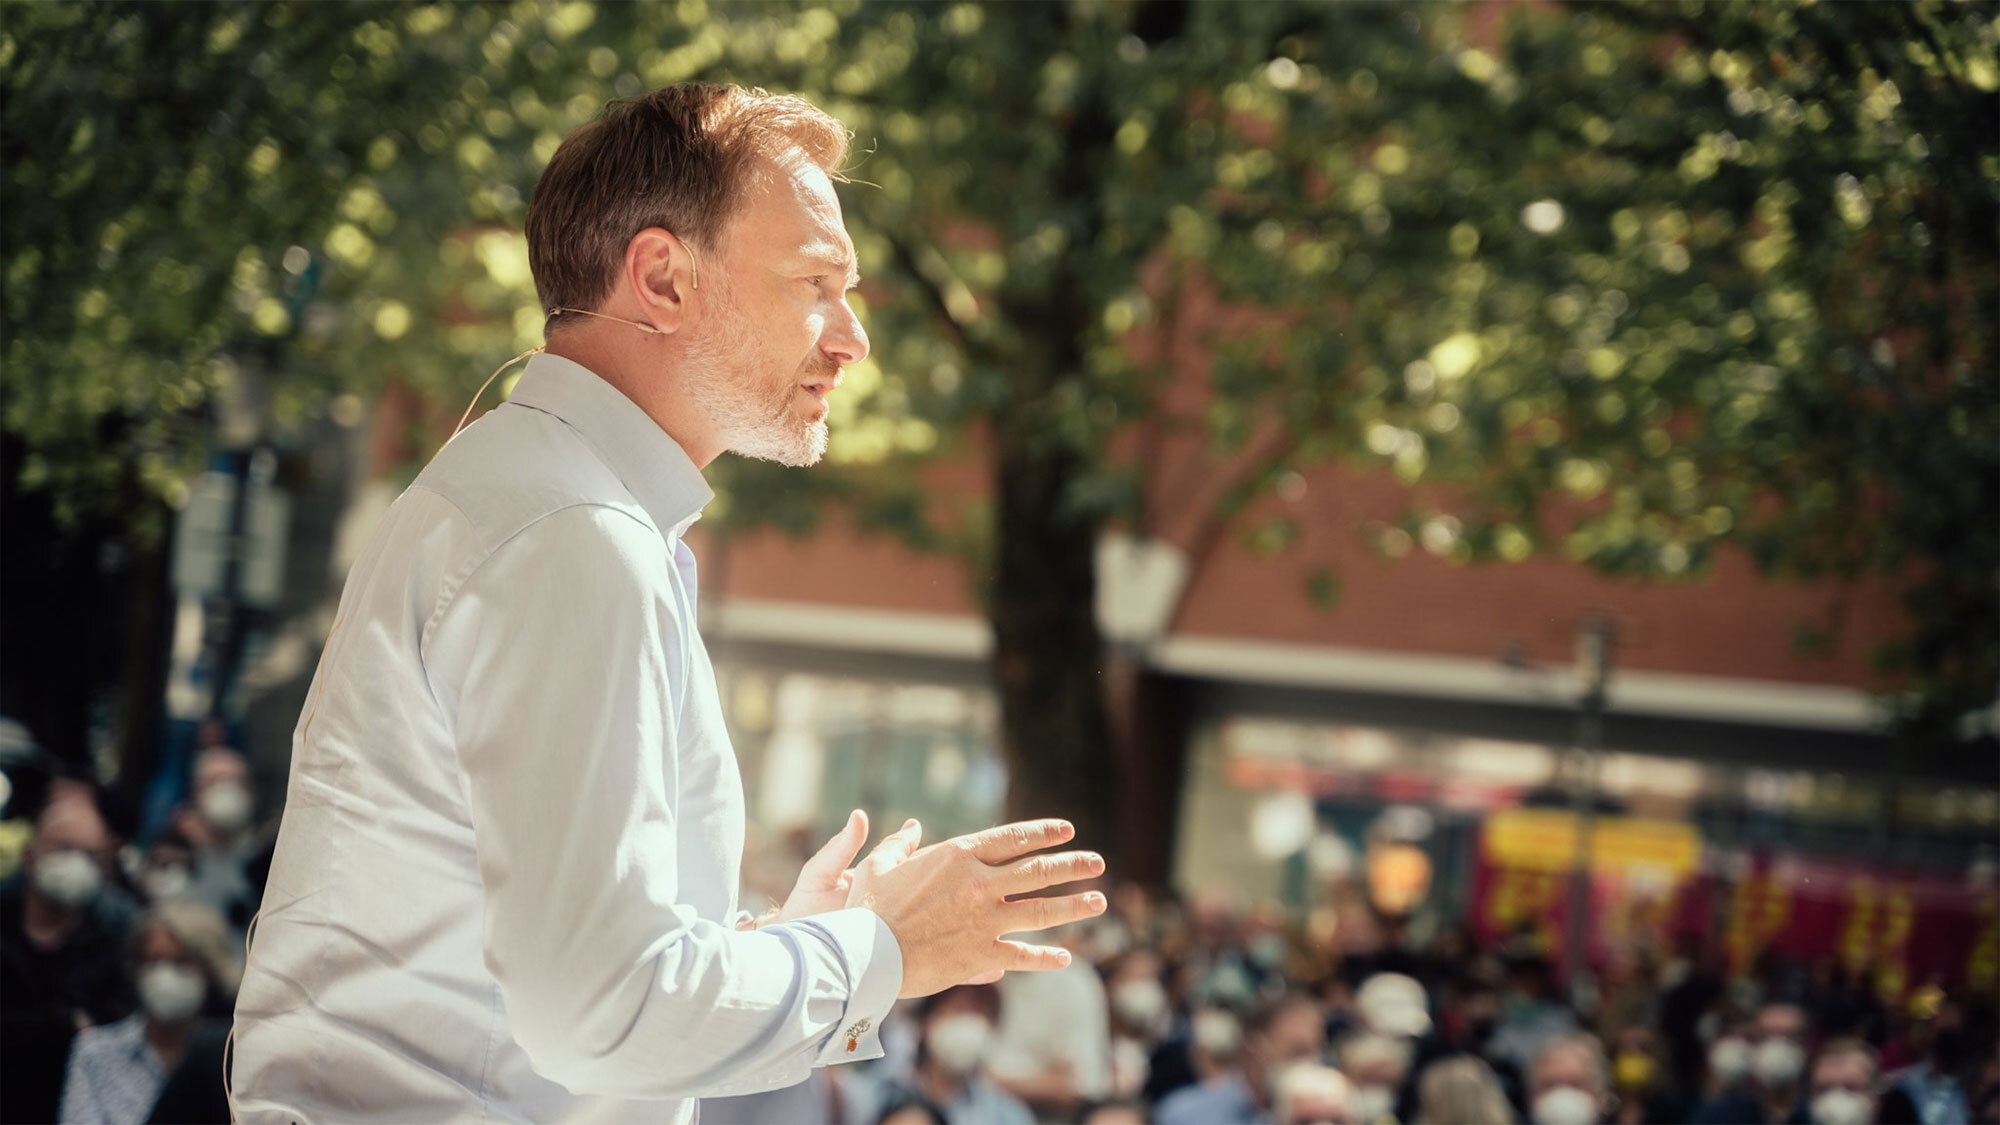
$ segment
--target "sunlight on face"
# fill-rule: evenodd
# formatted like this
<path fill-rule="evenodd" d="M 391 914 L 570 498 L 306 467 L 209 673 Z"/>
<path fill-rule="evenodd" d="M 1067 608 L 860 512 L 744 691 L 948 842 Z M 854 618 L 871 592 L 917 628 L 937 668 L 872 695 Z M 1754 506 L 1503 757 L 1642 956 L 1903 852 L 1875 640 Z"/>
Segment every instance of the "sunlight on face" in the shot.
<path fill-rule="evenodd" d="M 732 218 L 718 249 L 721 268 L 708 271 L 709 283 L 700 290 L 704 312 L 686 347 L 689 392 L 713 421 L 727 448 L 739 454 L 796 466 L 814 465 L 824 454 L 827 442 L 825 396 L 838 384 L 841 368 L 866 358 L 868 341 L 845 298 L 856 278 L 853 246 L 846 233 L 832 182 L 825 172 L 795 153 L 791 159 L 773 162 L 752 179 L 749 196 Z"/>

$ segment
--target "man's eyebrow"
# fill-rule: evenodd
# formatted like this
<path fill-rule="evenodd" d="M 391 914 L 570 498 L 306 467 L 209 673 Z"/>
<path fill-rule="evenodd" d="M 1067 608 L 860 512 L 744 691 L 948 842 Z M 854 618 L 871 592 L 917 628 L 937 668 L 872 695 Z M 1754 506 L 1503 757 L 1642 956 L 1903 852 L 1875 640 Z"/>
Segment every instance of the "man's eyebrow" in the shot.
<path fill-rule="evenodd" d="M 807 248 L 800 257 L 803 261 L 824 267 L 832 271 L 844 273 L 850 288 L 858 284 L 861 279 L 857 260 L 848 254 L 830 245 L 816 245 Z"/>

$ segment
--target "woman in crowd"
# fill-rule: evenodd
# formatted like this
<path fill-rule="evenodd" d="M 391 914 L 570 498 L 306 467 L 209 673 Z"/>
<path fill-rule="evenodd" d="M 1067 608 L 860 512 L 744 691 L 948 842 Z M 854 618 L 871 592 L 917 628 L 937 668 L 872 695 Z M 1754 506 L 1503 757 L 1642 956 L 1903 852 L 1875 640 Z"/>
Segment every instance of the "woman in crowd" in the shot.
<path fill-rule="evenodd" d="M 141 1008 L 124 1019 L 80 1031 L 69 1055 L 59 1120 L 67 1125 L 140 1125 L 150 1119 L 170 1079 L 182 1065 L 210 1058 L 203 1046 L 218 1025 L 230 1011 L 241 972 L 223 918 L 211 908 L 191 901 L 165 901 L 153 907 L 134 927 L 131 949 L 132 974 Z M 226 1121 L 227 1109 L 220 1101 L 221 1075 L 219 1064 L 211 1074 L 215 1106 Z"/>
<path fill-rule="evenodd" d="M 1486 1063 L 1475 1056 L 1465 1055 L 1438 1061 L 1424 1070 L 1419 1081 L 1416 1125 L 1514 1125 L 1516 1118 L 1498 1079 Z"/>

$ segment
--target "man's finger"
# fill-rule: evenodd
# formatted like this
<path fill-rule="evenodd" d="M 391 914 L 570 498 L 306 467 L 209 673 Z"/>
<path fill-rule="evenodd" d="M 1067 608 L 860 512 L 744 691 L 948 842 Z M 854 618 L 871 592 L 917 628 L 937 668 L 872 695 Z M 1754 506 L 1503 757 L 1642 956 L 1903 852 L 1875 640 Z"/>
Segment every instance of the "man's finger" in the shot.
<path fill-rule="evenodd" d="M 809 881 L 813 885 L 833 886 L 841 872 L 851 864 L 867 836 L 868 820 L 865 811 L 857 809 L 851 812 L 846 824 L 813 856 L 801 867 L 801 881 Z"/>
<path fill-rule="evenodd" d="M 993 969 L 973 976 L 960 984 L 965 985 L 978 985 L 993 984 L 999 982 L 1005 975 L 1005 969 Z"/>
<path fill-rule="evenodd" d="M 1035 856 L 1020 860 L 1001 869 L 996 880 L 1003 895 L 1011 896 L 1096 877 L 1104 872 L 1105 866 L 1102 857 L 1095 853 L 1079 851 Z"/>
<path fill-rule="evenodd" d="M 869 853 L 868 861 L 893 866 L 908 858 L 917 848 L 921 840 L 922 830 L 921 824 L 912 817 L 897 830 L 884 836 Z"/>
<path fill-rule="evenodd" d="M 1058 818 L 1006 824 L 962 838 L 963 845 L 983 862 L 993 865 L 1004 864 L 1027 854 L 1067 842 L 1074 836 L 1074 827 L 1067 821 Z"/>
<path fill-rule="evenodd" d="M 1013 941 L 1003 940 L 997 943 L 996 958 L 1004 971 L 1046 971 L 1066 968 L 1071 962 L 1071 956 L 1068 951 L 1059 947 L 1042 946 Z"/>
<path fill-rule="evenodd" d="M 1070 923 L 1101 914 L 1106 906 L 1105 898 L 1099 891 L 1064 896 L 1023 899 L 1008 903 L 1002 907 L 1005 932 L 1025 932 L 1042 930 Z"/>

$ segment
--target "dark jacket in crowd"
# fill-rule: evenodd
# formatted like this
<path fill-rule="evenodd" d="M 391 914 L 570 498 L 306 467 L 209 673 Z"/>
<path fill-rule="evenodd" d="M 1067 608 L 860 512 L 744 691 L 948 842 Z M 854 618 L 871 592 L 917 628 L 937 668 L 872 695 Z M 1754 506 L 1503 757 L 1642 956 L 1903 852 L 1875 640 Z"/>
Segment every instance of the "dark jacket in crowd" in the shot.
<path fill-rule="evenodd" d="M 96 909 L 86 911 L 77 929 L 60 948 L 45 951 L 32 947 L 25 936 L 25 872 L 0 882 L 0 1121 L 47 1122 L 57 1118 L 69 1050 L 76 1031 L 79 1012 L 91 1024 L 107 1023 L 126 1016 L 137 1006 L 126 968 L 128 932 L 114 913 Z"/>

